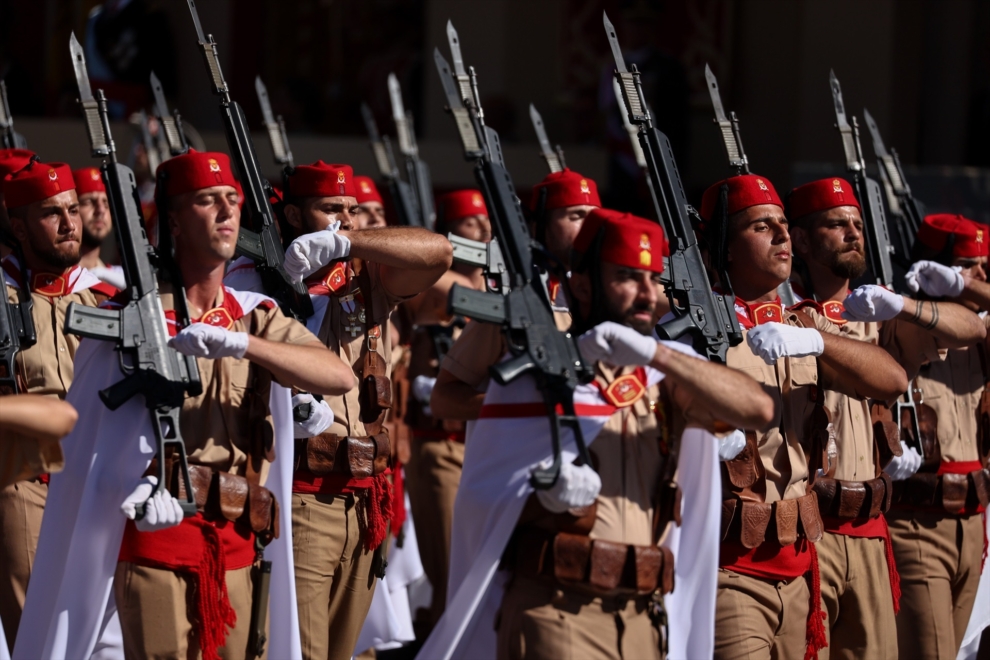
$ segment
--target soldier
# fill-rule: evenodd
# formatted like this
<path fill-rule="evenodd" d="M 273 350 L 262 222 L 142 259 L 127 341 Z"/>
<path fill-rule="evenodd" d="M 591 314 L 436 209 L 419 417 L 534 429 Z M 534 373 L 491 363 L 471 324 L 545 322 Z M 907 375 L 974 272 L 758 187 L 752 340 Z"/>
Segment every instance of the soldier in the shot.
<path fill-rule="evenodd" d="M 383 200 L 374 182 L 370 177 L 362 176 L 355 176 L 355 193 L 359 206 L 359 223 L 357 228 L 364 229 L 387 226 L 387 224 Z"/>
<path fill-rule="evenodd" d="M 986 341 L 966 347 L 949 349 L 945 359 L 925 365 L 911 387 L 915 401 L 924 403 L 920 443 L 913 440 L 902 458 L 894 459 L 888 468 L 895 482 L 892 508 L 887 516 L 901 583 L 902 607 L 896 622 L 902 657 L 954 658 L 963 639 L 977 592 L 986 544 L 982 515 L 990 501 L 988 408 Z M 975 312 L 990 310 L 990 289 L 987 285 L 988 227 L 959 216 L 940 214 L 926 216 L 916 238 L 914 254 L 926 260 L 916 262 L 905 277 L 909 287 L 937 299 L 957 300 Z M 946 303 L 927 302 L 940 313 Z"/>
<path fill-rule="evenodd" d="M 893 399 L 907 386 L 904 371 L 888 354 L 876 346 L 841 337 L 837 328 L 817 312 L 784 310 L 775 291 L 791 274 L 791 242 L 781 202 L 770 181 L 758 175 L 738 175 L 715 184 L 704 193 L 701 211 L 708 246 L 726 245 L 725 253 L 711 253 L 714 263 L 722 263 L 736 295 L 736 310 L 746 341 L 728 350 L 726 364 L 755 378 L 774 399 L 775 419 L 759 432 L 727 435 L 722 444 L 723 526 L 716 612 L 715 658 L 764 657 L 803 657 L 816 654 L 827 643 L 820 608 L 818 563 L 814 545 L 822 536 L 822 524 L 808 466 L 813 444 L 827 434 L 824 389 L 838 390 L 858 399 L 868 398 Z M 722 218 L 715 216 L 717 201 L 723 186 L 727 189 L 727 207 Z"/>
<path fill-rule="evenodd" d="M 0 153 L 0 236 L 10 233 L 9 222 L 3 200 L 3 188 L 2 181 L 8 175 L 23 168 L 35 154 L 27 149 L 2 149 Z M 7 256 L 12 248 L 0 239 L 0 259 Z"/>
<path fill-rule="evenodd" d="M 66 309 L 72 303 L 95 306 L 117 293 L 80 266 L 81 222 L 77 195 L 70 167 L 60 163 L 45 164 L 32 159 L 17 171 L 7 176 L 3 183 L 4 199 L 12 234 L 23 254 L 23 264 L 12 253 L 1 262 L 8 300 L 16 303 L 23 292 L 28 292 L 37 339 L 33 346 L 17 353 L 16 374 L 23 392 L 64 399 L 73 380 L 73 360 L 80 341 L 77 336 L 63 333 Z M 0 611 L 9 644 L 14 644 L 35 555 L 48 492 L 48 473 L 61 470 L 64 458 L 58 443 L 48 446 L 36 476 L 7 486 L 0 493 Z"/>
<path fill-rule="evenodd" d="M 825 532 L 817 545 L 823 598 L 828 618 L 828 646 L 819 657 L 897 658 L 896 618 L 899 583 L 884 512 L 890 505 L 892 482 L 882 469 L 892 453 L 899 453 L 897 425 L 889 436 L 873 424 L 883 408 L 828 388 L 824 396 L 835 433 L 835 446 L 826 447 L 827 463 L 814 483 Z M 942 302 L 936 308 L 871 285 L 850 293 L 848 284 L 866 271 L 862 216 L 851 185 L 842 178 L 828 178 L 806 184 L 793 190 L 786 201 L 794 250 L 806 268 L 804 300 L 796 309 L 813 309 L 837 326 L 842 336 L 891 348 L 903 367 L 913 376 L 925 360 L 939 361 L 938 348 L 961 348 L 984 339 L 987 332 L 977 317 L 960 305 Z M 876 308 L 889 301 L 887 314 L 871 314 L 872 321 L 849 321 L 842 315 L 849 295 L 854 313 L 868 300 Z"/>
<path fill-rule="evenodd" d="M 451 246 L 443 237 L 420 228 L 394 227 L 358 230 L 359 208 L 351 166 L 318 163 L 298 167 L 285 177 L 286 218 L 299 235 L 286 252 L 285 268 L 295 279 L 307 282 L 317 313 L 308 321 L 323 343 L 341 356 L 361 379 L 361 386 L 345 395 L 327 399 L 336 419 L 327 431 L 297 443 L 297 469 L 294 477 L 292 511 L 296 584 L 303 655 L 311 660 L 350 658 L 371 603 L 377 577 L 384 573 L 382 564 L 391 500 L 386 473 L 391 452 L 388 434 L 383 431 L 383 420 L 391 404 L 390 372 L 392 341 L 388 317 L 397 304 L 425 290 L 446 272 L 451 263 Z"/>
<path fill-rule="evenodd" d="M 80 207 L 80 214 L 82 221 L 82 245 L 80 265 L 86 268 L 103 281 L 119 289 L 126 287 L 122 268 L 118 266 L 109 266 L 101 260 L 101 250 L 113 227 L 106 191 L 99 168 L 93 167 L 85 167 L 73 171 Z"/>
<path fill-rule="evenodd" d="M 472 563 L 467 582 L 501 557 L 511 573 L 503 596 L 490 587 L 493 601 L 501 600 L 496 621 L 498 658 L 662 658 L 662 595 L 673 588 L 673 553 L 659 542 L 679 515 L 674 477 L 679 444 L 685 421 L 679 411 L 695 402 L 704 425 L 718 418 L 747 429 L 766 425 L 773 413 L 770 398 L 744 374 L 701 359 L 683 344 L 656 341 L 652 336 L 658 318 L 665 239 L 658 223 L 619 212 L 597 209 L 590 212 L 574 242 L 572 284 L 576 330 L 587 330 L 579 341 L 582 354 L 595 370 L 594 383 L 580 386 L 574 395 L 594 467 L 565 460 L 555 484 L 547 490 L 520 489 L 511 475 L 522 475 L 523 482 L 549 448 L 546 412 L 529 403 L 537 396 L 532 379 L 524 378 L 503 387 L 492 385 L 469 443 L 455 526 L 458 561 Z M 479 652 L 486 626 L 480 623 L 471 647 L 458 646 L 457 657 Z M 452 608 L 444 615 L 456 621 L 481 614 Z M 511 542 L 498 521 L 503 517 L 515 527 Z M 570 433 L 565 438 L 565 457 L 574 457 Z M 477 551 L 502 534 L 498 548 Z M 439 647 L 440 640 L 431 640 L 424 655 Z M 684 441 L 701 440 L 690 432 Z"/>

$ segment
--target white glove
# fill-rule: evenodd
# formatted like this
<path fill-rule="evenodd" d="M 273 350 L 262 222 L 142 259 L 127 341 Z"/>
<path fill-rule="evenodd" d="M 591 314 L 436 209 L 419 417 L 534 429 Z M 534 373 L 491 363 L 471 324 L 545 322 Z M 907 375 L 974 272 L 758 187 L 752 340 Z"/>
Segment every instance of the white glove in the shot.
<path fill-rule="evenodd" d="M 298 405 L 310 404 L 310 415 L 307 420 L 300 422 L 294 421 L 294 438 L 298 439 L 316 436 L 325 431 L 334 422 L 334 413 L 325 400 L 317 400 L 310 393 L 300 393 L 292 397 L 292 409 L 294 410 Z"/>
<path fill-rule="evenodd" d="M 904 441 L 901 441 L 902 452 L 902 456 L 894 456 L 883 470 L 895 481 L 905 480 L 917 472 L 921 467 L 923 460 L 921 455 L 916 451 L 914 447 L 908 447 Z"/>
<path fill-rule="evenodd" d="M 965 284 L 962 274 L 956 268 L 950 267 L 931 261 L 920 261 L 913 264 L 905 276 L 905 281 L 909 289 L 914 292 L 921 290 L 932 297 L 956 297 L 962 293 Z"/>
<path fill-rule="evenodd" d="M 178 500 L 165 490 L 151 496 L 158 482 L 156 477 L 148 476 L 143 478 L 133 492 L 125 499 L 120 508 L 124 516 L 135 521 L 135 525 L 139 531 L 146 532 L 156 531 L 176 526 L 182 522 L 183 514 Z M 136 520 L 138 505 L 145 504 L 144 515 L 140 520 Z"/>
<path fill-rule="evenodd" d="M 746 436 L 744 431 L 737 429 L 731 433 L 719 439 L 718 455 L 721 461 L 728 461 L 737 457 L 746 446 Z"/>
<path fill-rule="evenodd" d="M 616 366 L 645 366 L 654 359 L 657 349 L 657 340 L 652 337 L 643 335 L 634 329 L 614 322 L 606 321 L 589 330 L 578 338 L 579 350 L 586 361 L 593 363 L 600 360 Z"/>
<path fill-rule="evenodd" d="M 294 282 L 301 282 L 304 278 L 320 269 L 333 261 L 346 258 L 350 255 L 351 244 L 348 238 L 337 233 L 340 226 L 340 222 L 335 222 L 324 230 L 300 236 L 291 243 L 285 254 L 284 265 L 286 272 Z"/>
<path fill-rule="evenodd" d="M 211 359 L 218 359 L 226 357 L 242 358 L 248 349 L 249 337 L 248 333 L 240 332 L 232 332 L 223 328 L 202 323 L 193 323 L 168 341 L 169 346 L 186 355 Z"/>
<path fill-rule="evenodd" d="M 87 270 L 102 281 L 120 290 L 126 289 L 127 285 L 124 273 L 121 268 L 103 267 L 94 267 Z"/>
<path fill-rule="evenodd" d="M 411 387 L 413 395 L 419 402 L 425 405 L 429 404 L 431 395 L 436 383 L 437 379 L 429 376 L 419 375 L 413 381 Z"/>
<path fill-rule="evenodd" d="M 845 310 L 842 315 L 846 320 L 863 322 L 876 321 L 885 321 L 895 318 L 904 308 L 904 299 L 901 295 L 894 293 L 883 287 L 876 285 L 863 285 L 849 294 L 844 301 Z"/>
<path fill-rule="evenodd" d="M 536 490 L 537 496 L 542 506 L 549 511 L 555 513 L 562 513 L 571 508 L 585 507 L 591 505 L 597 497 L 601 489 L 601 480 L 598 474 L 588 465 L 577 466 L 571 463 L 562 463 L 557 480 L 551 488 L 544 490 Z"/>
<path fill-rule="evenodd" d="M 768 364 L 774 364 L 780 357 L 801 357 L 821 355 L 824 350 L 824 342 L 822 336 L 816 329 L 795 327 L 781 323 L 771 322 L 756 326 L 747 333 L 747 340 L 754 353 L 760 357 Z"/>

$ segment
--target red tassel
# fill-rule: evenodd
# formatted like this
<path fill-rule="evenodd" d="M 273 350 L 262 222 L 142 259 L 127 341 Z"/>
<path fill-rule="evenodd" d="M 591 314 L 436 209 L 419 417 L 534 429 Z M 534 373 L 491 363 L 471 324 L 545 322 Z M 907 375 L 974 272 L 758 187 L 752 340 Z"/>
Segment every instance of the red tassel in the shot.
<path fill-rule="evenodd" d="M 889 580 L 891 588 L 893 604 L 893 608 L 895 615 L 899 613 L 901 592 L 899 574 L 897 569 L 888 527 L 885 518 L 881 516 L 884 523 L 885 536 L 883 540 L 885 547 L 885 551 Z"/>
<path fill-rule="evenodd" d="M 368 497 L 366 507 L 367 524 L 368 528 L 365 544 L 367 550 L 372 551 L 384 542 L 388 531 L 388 524 L 392 511 L 392 500 L 391 487 L 385 474 L 380 474 L 373 478 L 371 486 L 368 490 Z"/>
<path fill-rule="evenodd" d="M 392 508 L 391 528 L 392 536 L 399 539 L 406 517 L 406 510 L 404 500 L 404 476 L 402 463 L 396 460 L 395 464 L 392 469 L 393 485 Z"/>
<path fill-rule="evenodd" d="M 197 629 L 203 660 L 219 660 L 218 649 L 224 647 L 229 628 L 233 628 L 237 622 L 236 612 L 231 606 L 225 580 L 226 566 L 224 550 L 216 529 L 208 523 L 201 526 L 205 541 L 203 556 L 197 572 L 198 584 L 197 595 L 198 623 Z"/>
<path fill-rule="evenodd" d="M 806 634 L 807 646 L 804 660 L 818 660 L 818 651 L 828 646 L 824 622 L 828 616 L 821 608 L 821 590 L 818 560 L 815 544 L 808 541 L 809 545 L 811 557 L 810 589 L 811 593 L 808 617 L 806 627 Z"/>

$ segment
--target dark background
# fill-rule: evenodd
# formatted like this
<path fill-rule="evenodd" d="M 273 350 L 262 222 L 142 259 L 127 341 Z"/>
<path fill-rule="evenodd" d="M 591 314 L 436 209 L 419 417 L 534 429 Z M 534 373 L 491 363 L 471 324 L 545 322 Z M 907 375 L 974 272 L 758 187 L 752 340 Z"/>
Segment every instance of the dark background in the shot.
<path fill-rule="evenodd" d="M 453 122 L 446 116 L 432 55 L 435 45 L 447 56 L 445 24 L 451 18 L 459 31 L 466 61 L 477 68 L 487 122 L 500 132 L 518 188 L 527 189 L 544 174 L 527 112 L 531 101 L 541 110 L 552 141 L 562 143 L 573 167 L 598 179 L 610 205 L 629 209 L 640 207 L 626 136 L 614 108 L 610 85 L 611 59 L 600 17 L 608 10 L 629 60 L 639 62 L 658 124 L 671 138 L 689 197 L 696 202 L 705 186 L 729 173 L 704 82 L 703 67 L 708 62 L 718 77 L 726 109 L 737 111 L 752 169 L 774 181 L 781 192 L 807 179 L 842 172 L 842 147 L 836 132 L 827 75 L 832 67 L 841 81 L 848 110 L 859 115 L 868 106 L 889 145 L 899 150 L 917 194 L 934 209 L 961 212 L 990 223 L 990 2 L 978 0 L 394 0 L 201 0 L 199 8 L 204 30 L 215 35 L 227 80 L 255 130 L 262 128 L 252 81 L 259 73 L 266 82 L 276 112 L 284 115 L 297 161 L 351 162 L 370 175 L 371 163 L 358 110 L 361 100 L 370 103 L 384 132 L 393 132 L 385 80 L 394 71 L 416 119 L 421 148 L 439 188 L 471 184 L 471 169 L 459 158 Z M 15 124 L 44 159 L 84 164 L 87 157 L 67 44 L 71 30 L 85 43 L 93 86 L 105 88 L 118 120 L 149 103 L 148 72 L 155 69 L 171 101 L 214 149 L 223 147 L 218 115 L 186 5 L 179 0 L 136 0 L 99 3 L 89 0 L 0 0 L 0 74 L 6 78 Z M 255 142 L 266 171 L 273 170 L 263 136 Z M 867 159 L 874 160 L 870 138 L 863 136 Z"/>

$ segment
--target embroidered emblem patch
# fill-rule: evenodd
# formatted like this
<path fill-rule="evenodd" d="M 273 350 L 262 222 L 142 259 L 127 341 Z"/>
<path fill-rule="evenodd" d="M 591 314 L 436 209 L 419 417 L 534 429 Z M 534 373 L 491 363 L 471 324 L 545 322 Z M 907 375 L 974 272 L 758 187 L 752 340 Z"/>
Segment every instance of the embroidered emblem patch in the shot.
<path fill-rule="evenodd" d="M 603 395 L 607 402 L 619 408 L 624 408 L 632 405 L 642 397 L 646 391 L 645 385 L 633 374 L 629 374 L 618 378 L 614 381 L 604 390 Z"/>
<path fill-rule="evenodd" d="M 580 179 L 580 190 L 582 194 L 590 194 L 590 188 L 587 179 Z"/>
<path fill-rule="evenodd" d="M 206 311 L 201 317 L 200 322 L 213 326 L 228 329 L 232 328 L 234 321 L 233 317 L 228 310 L 222 307 L 217 307 Z"/>

